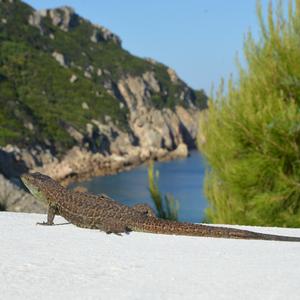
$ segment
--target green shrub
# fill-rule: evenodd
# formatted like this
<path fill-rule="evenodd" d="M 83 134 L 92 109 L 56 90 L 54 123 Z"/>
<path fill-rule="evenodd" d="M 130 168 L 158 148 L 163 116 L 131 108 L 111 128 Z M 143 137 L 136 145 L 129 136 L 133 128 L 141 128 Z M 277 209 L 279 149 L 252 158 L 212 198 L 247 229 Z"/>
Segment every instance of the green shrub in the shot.
<path fill-rule="evenodd" d="M 160 218 L 172 220 L 178 220 L 179 203 L 178 202 L 173 196 L 173 195 L 168 194 L 163 197 L 160 192 L 159 189 L 158 185 L 159 173 L 158 171 L 154 172 L 154 163 L 152 162 L 149 164 L 148 173 L 149 189 L 151 197 L 155 205 L 157 212 L 157 216 Z"/>
<path fill-rule="evenodd" d="M 248 34 L 244 49 L 247 65 L 245 69 L 239 66 L 239 78 L 237 82 L 229 81 L 227 93 L 223 93 L 223 86 L 210 101 L 207 117 L 200 122 L 200 130 L 205 142 L 199 142 L 199 146 L 209 165 L 205 181 L 205 191 L 211 207 L 207 210 L 207 217 L 214 223 L 221 223 L 300 227 L 300 67 L 300 0 L 289 4 L 288 16 L 284 17 L 282 6 L 280 1 L 275 14 L 270 3 L 267 22 L 263 20 L 261 6 L 259 2 L 257 8 L 261 31 L 261 37 L 258 43 Z"/>

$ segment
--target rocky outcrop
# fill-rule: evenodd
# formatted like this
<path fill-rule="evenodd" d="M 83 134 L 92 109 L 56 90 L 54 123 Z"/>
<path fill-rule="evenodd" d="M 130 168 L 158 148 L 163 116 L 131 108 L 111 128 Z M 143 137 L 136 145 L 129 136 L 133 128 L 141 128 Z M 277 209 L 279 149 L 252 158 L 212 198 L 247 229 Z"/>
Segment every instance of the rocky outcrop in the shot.
<path fill-rule="evenodd" d="M 178 117 L 180 121 L 180 131 L 183 141 L 188 147 L 189 148 L 195 148 L 196 146 L 196 142 L 197 136 L 199 129 L 199 118 L 201 118 L 201 111 L 193 109 L 186 109 L 181 106 L 176 106 L 176 114 Z"/>
<path fill-rule="evenodd" d="M 135 115 L 136 119 L 131 121 L 132 133 L 124 132 L 112 123 L 102 124 L 95 120 L 88 123 L 85 134 L 80 133 L 74 127 L 68 127 L 69 134 L 76 140 L 79 146 L 75 146 L 59 159 L 53 155 L 49 149 L 43 149 L 38 146 L 28 149 L 21 149 L 15 146 L 8 145 L 0 150 L 0 171 L 12 180 L 17 180 L 19 175 L 31 171 L 37 171 L 48 175 L 64 183 L 94 176 L 111 174 L 129 169 L 151 159 L 157 159 L 161 160 L 181 158 L 188 155 L 188 145 L 194 143 L 195 138 L 198 111 L 191 112 L 182 107 L 176 107 L 176 112 L 169 109 L 157 110 L 150 108 L 142 115 Z M 45 212 L 45 206 L 34 199 L 29 195 L 10 183 L 2 176 L 0 180 L 0 208 L 12 211 Z"/>
<path fill-rule="evenodd" d="M 151 93 L 156 93 L 160 92 L 160 87 L 158 81 L 157 81 L 153 72 L 147 72 L 140 76 L 135 76 L 135 77 L 128 75 L 124 78 L 120 79 L 117 85 L 119 91 L 126 103 L 129 110 L 130 110 L 131 114 L 135 114 L 142 110 L 150 104 Z"/>
<path fill-rule="evenodd" d="M 126 76 L 114 85 L 114 93 L 127 108 L 129 112 L 128 119 L 129 127 L 128 131 L 121 130 L 107 115 L 104 119 L 104 123 L 94 119 L 90 120 L 86 125 L 85 131 L 80 131 L 68 124 L 63 124 L 64 128 L 76 142 L 77 146 L 68 151 L 60 160 L 48 149 L 44 149 L 37 145 L 30 148 L 24 149 L 9 145 L 0 149 L 0 172 L 10 179 L 30 170 L 38 170 L 61 180 L 68 178 L 92 175 L 113 173 L 139 164 L 150 159 L 164 159 L 188 156 L 188 148 L 195 147 L 198 126 L 199 110 L 192 107 L 188 108 L 178 105 L 173 109 L 168 108 L 158 109 L 154 108 L 151 99 L 152 95 L 161 92 L 160 84 L 153 72 L 146 72 L 140 76 Z M 85 111 L 91 108 L 83 101 L 82 107 Z M 185 97 L 189 97 L 188 92 Z M 188 102 L 193 100 L 188 98 Z"/>
<path fill-rule="evenodd" d="M 79 17 L 71 7 L 66 6 L 55 9 L 49 10 L 46 11 L 48 16 L 49 16 L 52 21 L 53 26 L 58 26 L 61 30 L 65 31 L 69 31 L 72 27 L 76 27 L 79 23 Z"/>
<path fill-rule="evenodd" d="M 44 32 L 41 23 L 43 18 L 46 17 L 46 11 L 44 10 L 40 11 L 34 11 L 33 14 L 30 15 L 28 20 L 29 24 L 33 26 L 38 28 L 39 29 L 41 34 L 45 33 Z"/>
<path fill-rule="evenodd" d="M 174 70 L 171 68 L 167 68 L 167 71 L 171 81 L 174 83 L 178 83 L 180 80 L 178 76 L 175 71 L 176 70 Z"/>
<path fill-rule="evenodd" d="M 29 24 L 39 29 L 41 34 L 44 35 L 46 31 L 43 25 L 43 23 L 46 18 L 50 19 L 51 23 L 55 26 L 66 32 L 70 31 L 73 28 L 77 27 L 84 19 L 78 16 L 72 8 L 67 6 L 63 6 L 55 9 L 47 9 L 35 11 L 29 16 L 28 21 Z M 121 47 L 121 39 L 115 34 L 106 28 L 102 26 L 98 25 L 93 25 L 94 29 L 91 35 L 90 40 L 95 43 L 98 43 L 102 41 L 111 41 Z M 53 39 L 54 37 L 49 32 L 49 36 Z"/>
<path fill-rule="evenodd" d="M 67 66 L 66 61 L 64 55 L 58 52 L 54 51 L 52 54 L 52 56 L 61 66 L 65 67 Z"/>
<path fill-rule="evenodd" d="M 53 25 L 58 27 L 62 30 L 67 32 L 68 31 L 73 27 L 78 26 L 79 22 L 79 17 L 74 11 L 71 7 L 66 6 L 55 9 L 50 9 L 35 11 L 30 15 L 28 20 L 29 24 L 38 28 L 39 28 L 42 33 L 44 32 L 42 23 L 44 18 L 49 18 L 51 21 Z"/>
<path fill-rule="evenodd" d="M 138 137 L 141 147 L 146 148 L 152 147 L 157 148 L 165 148 L 168 150 L 172 150 L 179 144 L 183 142 L 182 137 L 180 131 L 180 121 L 175 113 L 174 113 L 169 109 L 158 110 L 152 109 L 146 109 L 143 114 L 135 114 L 135 117 L 131 119 L 130 123 L 134 133 Z"/>
<path fill-rule="evenodd" d="M 153 160 L 166 160 L 186 157 L 188 154 L 188 150 L 186 144 L 180 143 L 177 148 L 172 151 L 168 151 L 161 148 L 142 148 L 138 146 L 133 146 L 126 149 L 127 154 L 120 155 L 114 154 L 108 155 L 104 155 L 100 153 L 94 153 L 83 148 L 77 147 L 72 148 L 61 160 L 45 165 L 41 167 L 37 167 L 32 170 L 46 174 L 64 183 L 68 183 L 74 181 L 92 177 L 113 174 L 130 169 L 139 165 L 146 161 Z"/>
<path fill-rule="evenodd" d="M 153 108 L 151 97 L 156 94 L 161 92 L 160 85 L 153 72 L 147 72 L 138 77 L 127 76 L 119 81 L 117 85 L 118 91 L 124 101 L 130 112 L 129 123 L 132 130 L 142 148 L 147 148 L 152 147 L 157 149 L 162 148 L 169 150 L 173 150 L 181 143 L 185 143 L 190 147 L 195 146 L 195 140 L 197 135 L 198 117 L 198 111 L 192 104 L 191 96 L 187 87 L 187 92 L 183 89 L 183 95 L 190 108 L 186 109 L 181 106 L 176 106 L 175 111 L 168 108 L 161 109 L 161 110 Z M 176 77 L 176 81 L 180 80 Z"/>
<path fill-rule="evenodd" d="M 91 39 L 92 42 L 97 43 L 104 41 L 111 41 L 115 43 L 116 45 L 121 46 L 122 43 L 120 38 L 115 34 L 111 32 L 111 31 L 104 27 L 99 25 L 94 25 L 95 29 L 94 29 L 90 39 Z"/>
<path fill-rule="evenodd" d="M 4 147 L 0 147 L 0 173 L 4 174 L 5 178 L 15 178 L 28 171 L 35 168 L 35 167 L 50 164 L 59 160 L 53 155 L 49 149 L 45 149 L 38 145 L 30 148 L 20 148 L 16 146 L 8 145 Z"/>

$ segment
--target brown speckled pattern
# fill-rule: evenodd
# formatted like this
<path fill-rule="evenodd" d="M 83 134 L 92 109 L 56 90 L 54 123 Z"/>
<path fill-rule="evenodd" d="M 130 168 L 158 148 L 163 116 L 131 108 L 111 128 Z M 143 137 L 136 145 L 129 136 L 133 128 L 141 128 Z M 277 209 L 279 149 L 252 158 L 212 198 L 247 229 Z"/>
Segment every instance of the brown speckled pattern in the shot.
<path fill-rule="evenodd" d="M 39 173 L 23 175 L 22 180 L 28 187 L 28 183 L 38 189 L 48 201 L 49 207 L 47 225 L 52 225 L 55 214 L 59 214 L 71 223 L 80 227 L 96 229 L 110 233 L 122 233 L 131 231 L 192 236 L 200 236 L 224 238 L 247 239 L 271 240 L 286 241 L 295 241 L 299 242 L 300 238 L 256 233 L 251 231 L 220 227 L 210 226 L 188 223 L 183 223 L 159 219 L 155 217 L 151 208 L 144 204 L 137 205 L 130 208 L 115 201 L 104 195 L 97 196 L 87 193 L 74 192 L 63 187 L 58 183 L 49 177 Z"/>

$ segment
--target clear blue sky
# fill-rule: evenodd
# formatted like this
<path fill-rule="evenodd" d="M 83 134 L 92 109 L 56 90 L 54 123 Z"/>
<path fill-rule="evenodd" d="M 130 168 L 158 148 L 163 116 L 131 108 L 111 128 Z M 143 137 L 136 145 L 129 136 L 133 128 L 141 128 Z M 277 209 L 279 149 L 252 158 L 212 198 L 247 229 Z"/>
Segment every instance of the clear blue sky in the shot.
<path fill-rule="evenodd" d="M 194 88 L 203 88 L 209 93 L 212 82 L 216 87 L 221 77 L 228 78 L 230 73 L 235 73 L 235 58 L 237 53 L 242 56 L 243 41 L 246 33 L 250 28 L 256 37 L 259 29 L 256 14 L 256 0 L 141 0 L 29 0 L 24 0 L 36 9 L 49 8 L 65 5 L 73 7 L 77 13 L 93 22 L 104 26 L 120 36 L 123 42 L 123 47 L 133 54 L 143 57 L 151 57 L 175 69 L 181 78 Z M 266 10 L 268 0 L 262 0 L 263 6 Z"/>

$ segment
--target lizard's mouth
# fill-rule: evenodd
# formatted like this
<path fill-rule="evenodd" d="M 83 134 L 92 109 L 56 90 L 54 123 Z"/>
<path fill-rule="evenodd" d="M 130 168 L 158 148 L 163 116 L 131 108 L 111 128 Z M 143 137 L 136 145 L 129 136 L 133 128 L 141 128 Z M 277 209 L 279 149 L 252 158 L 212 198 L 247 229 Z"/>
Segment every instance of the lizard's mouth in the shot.
<path fill-rule="evenodd" d="M 23 176 L 20 176 L 21 181 L 27 188 L 27 180 L 26 175 L 21 175 Z"/>
<path fill-rule="evenodd" d="M 44 193 L 38 186 L 31 182 L 30 177 L 31 176 L 29 176 L 24 175 L 20 177 L 21 179 L 21 180 L 29 192 L 37 199 L 44 202 L 46 201 L 46 197 L 45 197 Z"/>
<path fill-rule="evenodd" d="M 30 191 L 29 187 L 30 185 L 30 181 L 28 180 L 28 176 L 24 175 L 23 175 L 21 176 L 20 177 L 20 178 L 24 186 Z"/>
<path fill-rule="evenodd" d="M 32 193 L 32 191 L 30 187 L 30 183 L 27 178 L 26 175 L 24 175 L 20 177 L 21 180 L 23 184 L 30 193 Z"/>
<path fill-rule="evenodd" d="M 24 175 L 23 174 L 20 178 L 24 185 L 31 194 L 34 195 L 36 194 L 37 190 L 33 184 L 31 184 L 29 178 L 28 180 L 28 176 Z"/>

